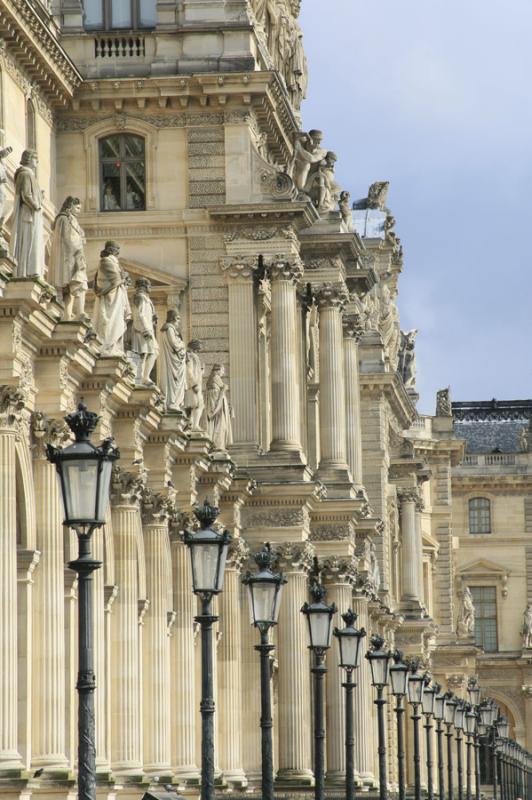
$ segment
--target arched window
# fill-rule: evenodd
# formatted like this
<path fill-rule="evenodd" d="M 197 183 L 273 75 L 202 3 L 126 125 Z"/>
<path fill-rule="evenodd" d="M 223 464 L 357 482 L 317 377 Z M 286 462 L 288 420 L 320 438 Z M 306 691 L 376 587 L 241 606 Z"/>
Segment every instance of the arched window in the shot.
<path fill-rule="evenodd" d="M 491 533 L 491 504 L 489 498 L 477 497 L 469 500 L 469 534 L 478 534 Z"/>
<path fill-rule="evenodd" d="M 156 0 L 84 0 L 84 25 L 86 29 L 119 30 L 133 30 L 141 28 L 155 28 L 157 19 L 156 8 Z"/>
<path fill-rule="evenodd" d="M 143 137 L 132 134 L 114 134 L 101 139 L 99 143 L 100 173 L 100 207 L 102 211 L 136 211 L 145 209 L 145 143 Z"/>
<path fill-rule="evenodd" d="M 36 132 L 36 126 L 35 109 L 32 101 L 29 98 L 26 102 L 26 148 L 35 150 L 37 149 Z"/>

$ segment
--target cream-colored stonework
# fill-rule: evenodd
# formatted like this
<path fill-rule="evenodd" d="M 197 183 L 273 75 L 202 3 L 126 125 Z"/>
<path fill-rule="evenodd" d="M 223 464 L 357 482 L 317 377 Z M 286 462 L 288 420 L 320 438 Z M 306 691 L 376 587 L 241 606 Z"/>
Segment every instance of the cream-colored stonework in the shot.
<path fill-rule="evenodd" d="M 468 463 L 443 400 L 434 419 L 416 414 L 414 336 L 401 332 L 396 300 L 404 254 L 386 203 L 387 182 L 375 183 L 350 214 L 321 131 L 301 132 L 299 111 L 308 78 L 296 0 L 158 0 L 155 28 L 131 31 L 85 30 L 81 0 L 0 0 L 0 109 L 3 146 L 13 147 L 5 157 L 7 207 L 14 205 L 14 173 L 24 150 L 36 149 L 44 219 L 45 255 L 41 278 L 18 279 L 12 255 L 13 223 L 5 217 L 0 267 L 0 783 L 5 798 L 75 797 L 77 583 L 66 565 L 76 551 L 73 535 L 61 527 L 60 497 L 44 446 L 66 442 L 63 418 L 80 399 L 100 415 L 97 436 L 113 436 L 121 452 L 106 526 L 95 534 L 94 548 L 104 567 L 95 573 L 96 748 L 99 798 L 137 800 L 155 778 L 196 795 L 199 781 L 199 650 L 188 558 L 181 536 L 196 501 L 208 495 L 234 537 L 216 629 L 217 764 L 220 786 L 258 791 L 260 772 L 258 660 L 239 576 L 249 565 L 249 550 L 272 541 L 287 579 L 272 661 L 277 786 L 306 788 L 313 784 L 309 659 L 301 606 L 308 596 L 308 575 L 317 556 L 329 594 L 343 612 L 351 605 L 369 633 L 382 633 L 391 647 L 421 658 L 443 685 L 463 694 L 469 676 L 477 673 L 511 717 L 516 736 L 523 744 L 532 734 L 528 667 L 518 628 L 530 595 L 525 534 L 532 525 L 526 462 L 482 470 Z M 175 404 L 162 397 L 159 367 L 144 377 L 134 350 L 120 336 L 104 354 L 100 311 L 95 311 L 94 275 L 110 253 L 135 307 L 135 282 L 142 279 L 161 328 L 170 310 L 187 352 L 186 377 Z M 67 196 L 78 198 L 89 282 L 84 315 L 66 313 L 52 271 L 52 225 Z M 144 203 L 125 180 L 129 210 L 106 210 L 100 158 L 101 139 L 127 134 L 144 141 Z M 489 657 L 456 633 L 462 588 L 489 579 L 500 595 L 500 652 Z M 376 720 L 368 664 L 362 661 L 355 696 L 357 782 L 367 789 L 378 786 Z M 336 653 L 330 652 L 327 688 L 327 780 L 337 788 L 345 781 L 344 710 Z M 480 487 L 494 497 L 494 534 L 471 544 L 465 531 L 465 500 Z M 390 717 L 389 785 L 397 781 L 394 727 Z M 209 418 L 192 401 L 195 381 L 200 383 Z M 144 324 L 138 305 L 133 316 L 139 332 Z M 407 742 L 411 782 L 412 742 Z"/>

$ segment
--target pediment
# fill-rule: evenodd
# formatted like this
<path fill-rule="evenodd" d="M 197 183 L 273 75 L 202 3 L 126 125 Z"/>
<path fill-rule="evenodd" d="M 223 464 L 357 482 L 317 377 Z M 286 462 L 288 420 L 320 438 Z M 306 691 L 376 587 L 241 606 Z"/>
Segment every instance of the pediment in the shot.
<path fill-rule="evenodd" d="M 134 284 L 135 280 L 141 277 L 149 279 L 153 291 L 164 287 L 171 290 L 183 291 L 187 284 L 186 279 L 178 276 L 173 276 L 160 270 L 155 269 L 144 264 L 124 258 L 120 258 L 121 267 L 129 274 L 132 283 Z"/>
<path fill-rule="evenodd" d="M 457 571 L 457 575 L 481 575 L 506 576 L 510 573 L 509 569 L 486 559 L 480 559 L 473 562 L 470 562 L 460 567 Z"/>

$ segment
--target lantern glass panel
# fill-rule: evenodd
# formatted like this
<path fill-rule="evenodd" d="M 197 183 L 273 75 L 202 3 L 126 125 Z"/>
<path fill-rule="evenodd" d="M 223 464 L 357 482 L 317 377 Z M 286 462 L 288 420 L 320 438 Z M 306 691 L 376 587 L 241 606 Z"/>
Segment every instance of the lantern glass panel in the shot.
<path fill-rule="evenodd" d="M 346 634 L 342 635 L 337 636 L 338 640 L 340 653 L 340 666 L 347 668 L 356 668 L 359 666 L 360 650 L 360 644 L 361 640 L 359 636 Z"/>
<path fill-rule="evenodd" d="M 193 590 L 198 593 L 217 593 L 222 590 L 225 564 L 228 546 L 217 542 L 193 542 L 190 547 L 192 568 Z"/>
<path fill-rule="evenodd" d="M 462 706 L 458 705 L 456 710 L 454 722 L 455 726 L 457 730 L 463 730 L 464 724 L 464 710 Z"/>
<path fill-rule="evenodd" d="M 485 728 L 492 724 L 491 719 L 491 709 L 489 706 L 481 705 L 479 709 L 481 723 Z"/>
<path fill-rule="evenodd" d="M 446 700 L 445 695 L 441 694 L 435 695 L 434 708 L 434 716 L 436 720 L 444 720 L 445 716 Z"/>
<path fill-rule="evenodd" d="M 424 688 L 422 698 L 422 710 L 424 714 L 434 714 L 435 693 L 432 689 L 428 688 Z"/>
<path fill-rule="evenodd" d="M 468 688 L 468 694 L 470 701 L 473 705 L 477 705 L 479 703 L 480 699 L 481 690 L 479 686 L 475 685 L 470 685 Z"/>
<path fill-rule="evenodd" d="M 476 729 L 476 715 L 470 711 L 465 714 L 465 730 L 467 734 L 474 734 Z"/>
<path fill-rule="evenodd" d="M 65 460 L 61 465 L 63 476 L 63 490 L 62 494 L 65 514 L 65 520 L 91 520 L 95 518 L 98 475 L 98 459 L 81 459 Z"/>
<path fill-rule="evenodd" d="M 456 703 L 451 700 L 446 702 L 444 712 L 444 719 L 446 724 L 453 724 L 455 719 L 456 709 Z"/>
<path fill-rule="evenodd" d="M 273 615 L 273 620 L 276 624 L 278 621 L 281 598 L 283 590 L 283 583 L 279 583 L 277 586 L 277 589 L 274 600 Z"/>
<path fill-rule="evenodd" d="M 411 704 L 419 704 L 422 702 L 424 685 L 423 684 L 423 678 L 418 675 L 414 675 L 410 674 L 408 681 L 408 699 Z"/>
<path fill-rule="evenodd" d="M 250 604 L 251 624 L 264 623 L 272 623 L 276 621 L 275 616 L 275 612 L 277 588 L 276 584 L 270 581 L 258 581 L 253 581 L 248 584 L 248 596 Z"/>
<path fill-rule="evenodd" d="M 408 670 L 404 664 L 398 664 L 390 667 L 390 678 L 392 694 L 396 696 L 403 696 L 407 693 L 408 674 Z"/>
<path fill-rule="evenodd" d="M 309 626 L 310 646 L 319 649 L 326 649 L 330 647 L 332 632 L 332 617 L 328 608 L 324 607 L 324 611 L 317 611 L 309 613 L 307 617 Z"/>
<path fill-rule="evenodd" d="M 372 682 L 374 686 L 383 686 L 387 685 L 388 679 L 388 669 L 389 657 L 387 653 L 383 652 L 380 656 L 373 655 L 369 660 L 372 674 Z"/>

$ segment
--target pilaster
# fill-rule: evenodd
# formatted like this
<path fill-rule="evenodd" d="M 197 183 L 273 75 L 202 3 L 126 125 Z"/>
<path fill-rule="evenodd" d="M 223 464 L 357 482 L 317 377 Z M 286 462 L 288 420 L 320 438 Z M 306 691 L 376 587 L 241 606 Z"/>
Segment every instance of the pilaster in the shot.
<path fill-rule="evenodd" d="M 358 343 L 361 333 L 361 327 L 358 315 L 343 315 L 343 330 L 344 336 L 343 340 L 344 356 L 346 427 L 346 448 L 347 462 L 355 487 L 361 487 L 363 482 L 362 463 L 362 438 L 361 423 Z"/>

